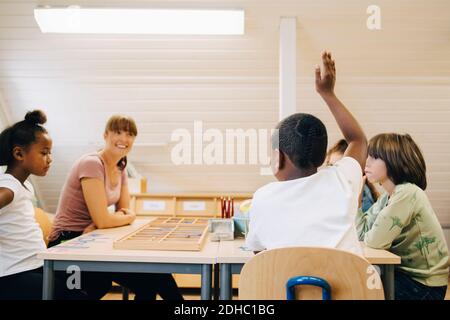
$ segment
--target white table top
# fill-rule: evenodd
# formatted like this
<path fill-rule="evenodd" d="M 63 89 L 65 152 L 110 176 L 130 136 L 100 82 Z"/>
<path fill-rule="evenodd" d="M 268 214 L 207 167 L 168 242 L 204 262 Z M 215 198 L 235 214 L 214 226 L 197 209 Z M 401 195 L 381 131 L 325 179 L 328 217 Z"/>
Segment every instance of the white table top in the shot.
<path fill-rule="evenodd" d="M 234 263 L 239 264 L 244 263 L 251 259 L 255 254 L 251 251 L 247 251 L 242 249 L 244 245 L 244 239 L 237 239 L 233 241 L 228 241 L 212 242 L 207 239 L 201 251 L 173 251 L 151 250 L 121 250 L 112 248 L 114 241 L 137 229 L 154 218 L 138 218 L 132 225 L 116 228 L 97 230 L 90 233 L 66 242 L 39 253 L 37 257 L 44 260 L 54 260 L 120 262 L 142 262 L 165 263 L 182 263 L 203 264 L 226 263 Z M 362 243 L 365 258 L 372 264 L 401 264 L 400 257 L 388 251 L 369 248 Z"/>
<path fill-rule="evenodd" d="M 147 223 L 154 218 L 140 218 L 135 220 L 132 225 L 116 228 L 96 230 L 87 234 L 63 243 L 38 254 L 38 259 L 49 260 L 94 261 L 123 262 L 144 262 L 167 263 L 213 264 L 217 261 L 218 242 L 212 242 L 207 239 L 201 251 L 173 251 L 151 250 L 121 250 L 113 248 L 113 241 L 117 240 Z"/>
<path fill-rule="evenodd" d="M 218 256 L 217 254 L 218 259 L 217 263 L 235 263 L 237 264 L 244 263 L 251 259 L 254 255 L 253 251 L 248 251 L 243 249 L 244 243 L 244 239 L 237 239 L 233 241 L 222 241 L 219 243 Z M 361 244 L 365 258 L 372 264 L 400 264 L 402 259 L 398 256 L 390 252 L 385 250 L 380 250 L 374 249 L 367 247 L 362 241 Z"/>

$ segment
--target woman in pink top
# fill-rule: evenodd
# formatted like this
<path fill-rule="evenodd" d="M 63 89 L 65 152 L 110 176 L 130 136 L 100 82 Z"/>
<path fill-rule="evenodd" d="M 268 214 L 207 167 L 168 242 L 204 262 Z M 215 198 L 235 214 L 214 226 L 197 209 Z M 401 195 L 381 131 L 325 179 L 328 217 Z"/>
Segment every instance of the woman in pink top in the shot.
<path fill-rule="evenodd" d="M 127 156 L 131 149 L 137 134 L 137 129 L 134 120 L 129 117 L 119 116 L 112 116 L 107 123 L 104 135 L 105 145 L 104 150 L 82 156 L 74 165 L 70 171 L 62 191 L 50 239 L 49 247 L 53 246 L 98 228 L 100 229 L 118 227 L 130 224 L 135 220 L 136 216 L 129 208 L 129 195 L 126 172 Z M 100 273 L 92 272 L 83 272 L 82 277 L 82 289 L 93 299 L 100 299 L 110 290 L 112 281 L 128 288 L 136 294 L 135 299 L 155 299 L 157 293 L 164 299 L 183 299 L 171 274 Z M 108 213 L 108 206 L 116 205 L 114 214 Z"/>

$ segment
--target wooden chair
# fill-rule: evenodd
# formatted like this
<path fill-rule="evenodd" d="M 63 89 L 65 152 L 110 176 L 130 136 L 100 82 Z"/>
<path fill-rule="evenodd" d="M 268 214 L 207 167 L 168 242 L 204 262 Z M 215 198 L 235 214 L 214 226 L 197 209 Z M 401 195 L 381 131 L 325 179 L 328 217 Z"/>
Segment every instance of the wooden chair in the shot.
<path fill-rule="evenodd" d="M 252 299 L 267 300 L 287 300 L 287 282 L 295 277 L 306 276 L 318 278 L 328 283 L 331 288 L 331 299 L 336 300 L 384 300 L 384 293 L 380 277 L 371 264 L 364 258 L 346 251 L 328 248 L 291 247 L 264 251 L 258 254 L 245 264 L 241 272 L 239 286 L 239 299 L 248 300 Z M 295 295 L 297 299 L 322 299 L 322 288 L 308 285 L 300 285 L 295 288 Z"/>

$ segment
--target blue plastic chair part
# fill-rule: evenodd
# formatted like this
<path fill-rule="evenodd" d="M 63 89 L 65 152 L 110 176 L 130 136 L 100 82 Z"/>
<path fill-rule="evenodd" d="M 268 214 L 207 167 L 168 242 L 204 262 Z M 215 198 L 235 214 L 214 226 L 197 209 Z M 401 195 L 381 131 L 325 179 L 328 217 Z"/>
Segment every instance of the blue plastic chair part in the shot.
<path fill-rule="evenodd" d="M 295 287 L 301 285 L 310 285 L 320 287 L 322 288 L 322 300 L 331 300 L 331 287 L 327 281 L 321 278 L 309 276 L 295 276 L 297 277 L 290 278 L 286 284 L 287 300 L 295 300 Z"/>

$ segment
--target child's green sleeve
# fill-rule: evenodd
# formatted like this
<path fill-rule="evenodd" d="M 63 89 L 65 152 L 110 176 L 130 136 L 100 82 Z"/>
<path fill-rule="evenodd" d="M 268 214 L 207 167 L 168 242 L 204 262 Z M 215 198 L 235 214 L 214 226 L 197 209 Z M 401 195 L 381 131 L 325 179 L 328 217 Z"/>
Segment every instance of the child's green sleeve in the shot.
<path fill-rule="evenodd" d="M 357 213 L 356 220 L 356 227 L 358 235 L 360 241 L 363 241 L 365 235 L 372 227 L 378 214 L 378 210 L 379 206 L 378 202 L 374 204 L 365 212 L 362 211 L 362 208 L 359 208 Z"/>
<path fill-rule="evenodd" d="M 402 188 L 401 190 L 395 191 L 387 205 L 378 212 L 371 226 L 371 219 L 373 219 L 373 215 L 368 215 L 366 225 L 362 230 L 368 229 L 364 234 L 364 243 L 370 247 L 381 249 L 388 249 L 391 247 L 392 243 L 401 233 L 404 226 L 409 224 L 415 203 L 413 194 Z"/>

